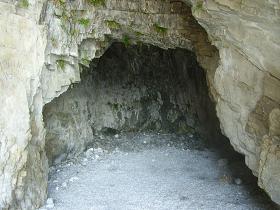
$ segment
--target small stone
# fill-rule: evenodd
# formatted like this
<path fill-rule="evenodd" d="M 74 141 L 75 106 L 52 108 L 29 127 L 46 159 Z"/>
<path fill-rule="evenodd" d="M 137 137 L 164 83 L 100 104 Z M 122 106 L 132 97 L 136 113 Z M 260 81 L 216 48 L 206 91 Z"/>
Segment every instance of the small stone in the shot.
<path fill-rule="evenodd" d="M 48 198 L 46 204 L 46 208 L 54 208 L 54 202 L 52 198 Z"/>
<path fill-rule="evenodd" d="M 113 136 L 116 138 L 119 138 L 119 134 L 117 134 Z"/>
<path fill-rule="evenodd" d="M 233 181 L 231 176 L 229 175 L 224 175 L 220 177 L 220 182 L 228 184 L 232 183 L 232 181 Z"/>
<path fill-rule="evenodd" d="M 85 154 L 87 158 L 91 157 L 91 156 L 93 153 L 94 149 L 92 148 L 88 149 L 85 153 Z"/>
<path fill-rule="evenodd" d="M 58 185 L 55 189 L 56 189 L 57 192 L 59 189 Z"/>
<path fill-rule="evenodd" d="M 144 141 L 142 142 L 145 144 L 148 142 Z"/>
<path fill-rule="evenodd" d="M 235 178 L 237 179 L 234 179 L 235 184 L 239 185 L 242 184 L 242 180 L 239 178 Z"/>
<path fill-rule="evenodd" d="M 74 182 L 75 181 L 80 179 L 77 177 L 72 177 L 68 180 L 71 182 Z"/>
<path fill-rule="evenodd" d="M 62 185 L 62 187 L 66 188 L 67 187 L 67 183 L 65 182 L 63 182 Z"/>

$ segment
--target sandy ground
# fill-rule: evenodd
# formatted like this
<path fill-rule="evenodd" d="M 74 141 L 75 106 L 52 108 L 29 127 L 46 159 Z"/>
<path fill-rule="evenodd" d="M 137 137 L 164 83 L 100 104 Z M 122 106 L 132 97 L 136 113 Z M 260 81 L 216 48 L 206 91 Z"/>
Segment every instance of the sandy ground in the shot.
<path fill-rule="evenodd" d="M 145 134 L 139 134 L 132 136 L 115 136 L 110 139 L 120 142 L 119 147 L 111 148 L 107 150 L 99 148 L 95 149 L 90 148 L 75 160 L 71 160 L 51 168 L 49 182 L 48 200 L 46 206 L 40 209 L 69 210 L 174 210 L 184 209 L 189 210 L 220 209 L 224 210 L 243 209 L 260 209 L 271 210 L 275 208 L 269 199 L 256 185 L 256 180 L 242 163 L 243 159 L 224 157 L 214 149 L 206 149 L 203 145 L 199 145 L 194 137 L 184 136 Z"/>

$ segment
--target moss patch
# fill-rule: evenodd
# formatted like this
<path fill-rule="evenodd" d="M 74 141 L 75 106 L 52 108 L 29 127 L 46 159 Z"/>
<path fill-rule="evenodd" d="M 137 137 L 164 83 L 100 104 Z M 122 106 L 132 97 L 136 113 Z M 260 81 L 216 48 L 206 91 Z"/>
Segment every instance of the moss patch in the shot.
<path fill-rule="evenodd" d="M 28 8 L 29 6 L 29 4 L 28 0 L 21 0 L 18 2 L 18 6 L 22 8 Z"/>
<path fill-rule="evenodd" d="M 131 45 L 131 41 L 129 37 L 130 36 L 125 35 L 122 39 L 123 44 L 124 42 L 125 47 L 129 47 Z"/>
<path fill-rule="evenodd" d="M 155 23 L 153 26 L 154 30 L 159 34 L 164 35 L 167 33 L 168 29 L 159 25 L 160 24 Z"/>
<path fill-rule="evenodd" d="M 86 18 L 80 18 L 82 19 L 78 19 L 78 23 L 83 26 L 86 27 L 88 27 L 90 24 L 90 19 Z"/>
<path fill-rule="evenodd" d="M 64 70 L 65 68 L 65 61 L 63 60 L 57 60 L 56 62 L 58 69 Z"/>
<path fill-rule="evenodd" d="M 105 0 L 87 0 L 88 3 L 95 6 L 105 6 Z"/>
<path fill-rule="evenodd" d="M 120 28 L 120 24 L 117 22 L 113 20 L 107 20 L 105 21 L 107 25 L 110 29 L 119 29 Z"/>

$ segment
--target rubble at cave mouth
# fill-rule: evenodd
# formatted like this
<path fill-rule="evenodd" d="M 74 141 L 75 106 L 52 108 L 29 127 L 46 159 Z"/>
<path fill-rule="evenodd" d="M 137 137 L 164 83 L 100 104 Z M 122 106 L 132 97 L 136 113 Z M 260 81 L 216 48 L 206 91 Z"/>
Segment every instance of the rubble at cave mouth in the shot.
<path fill-rule="evenodd" d="M 67 210 L 88 209 L 105 210 L 114 209 L 118 210 L 125 209 L 135 210 L 146 209 L 169 210 L 182 209 L 234 209 L 239 210 L 252 209 L 256 210 L 277 209 L 272 202 L 256 184 L 256 180 L 244 163 L 244 159 L 230 154 L 220 154 L 217 148 L 207 148 L 194 136 L 183 134 L 167 134 L 145 133 L 125 133 L 103 138 L 104 142 L 117 142 L 115 148 L 109 147 L 108 150 L 101 147 L 88 148 L 85 152 L 75 158 L 51 167 L 48 184 L 48 199 L 46 206 L 41 209 Z"/>

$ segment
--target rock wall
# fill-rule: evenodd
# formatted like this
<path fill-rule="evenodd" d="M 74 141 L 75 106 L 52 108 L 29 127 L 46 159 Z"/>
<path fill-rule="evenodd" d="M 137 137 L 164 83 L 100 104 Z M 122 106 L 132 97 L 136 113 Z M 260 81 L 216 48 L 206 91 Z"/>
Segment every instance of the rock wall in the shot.
<path fill-rule="evenodd" d="M 275 148 L 279 147 L 279 135 L 270 132 L 271 128 L 275 129 L 279 123 L 278 113 L 280 106 L 280 96 L 279 92 L 280 88 L 280 62 L 279 58 L 280 54 L 280 41 L 279 37 L 280 29 L 280 1 L 265 1 L 261 0 L 251 1 L 242 1 L 214 0 L 212 1 L 198 1 L 186 2 L 193 5 L 192 10 L 195 17 L 207 32 L 211 43 L 215 45 L 219 51 L 220 63 L 214 74 L 210 76 L 210 89 L 215 99 L 216 103 L 217 114 L 221 123 L 222 130 L 229 139 L 236 150 L 245 155 L 246 163 L 255 175 L 259 177 L 259 184 L 271 197 L 275 201 L 279 203 L 280 199 L 279 193 L 280 185 L 279 177 L 280 175 L 276 162 L 279 162 L 279 156 Z M 274 119 L 272 124 L 270 121 L 271 116 Z"/>
<path fill-rule="evenodd" d="M 116 134 L 120 132 L 142 131 L 165 132 L 183 133 L 196 136 L 200 135 L 209 141 L 216 141 L 222 145 L 224 139 L 220 135 L 219 124 L 213 103 L 209 97 L 204 71 L 199 66 L 193 53 L 184 49 L 164 50 L 149 45 L 129 46 L 119 43 L 114 43 L 100 59 L 94 60 L 90 67 L 82 73 L 82 81 L 45 106 L 44 117 L 47 132 L 46 139 L 46 150 L 49 162 L 58 163 L 65 158 L 69 158 L 81 153 L 89 145 L 96 144 L 101 141 L 99 136 Z"/>
<path fill-rule="evenodd" d="M 79 63 L 87 66 L 89 61 L 96 57 L 100 57 L 113 41 L 128 43 L 144 42 L 164 48 L 180 47 L 194 51 L 202 67 L 206 70 L 209 90 L 216 103 L 216 108 L 223 132 L 230 140 L 235 149 L 245 155 L 247 165 L 259 179 L 259 185 L 266 190 L 275 202 L 280 203 L 279 191 L 280 187 L 279 156 L 278 152 L 279 142 L 279 87 L 280 24 L 279 15 L 280 2 L 276 0 L 236 0 L 185 0 L 186 6 L 181 2 L 139 0 L 135 1 L 120 0 L 98 1 L 103 4 L 93 5 L 85 0 L 70 1 L 54 0 L 0 0 L 0 55 L 0 103 L 1 107 L 0 140 L 0 209 L 33 209 L 41 205 L 46 195 L 46 186 L 47 164 L 44 148 L 44 130 L 42 116 L 42 106 L 67 90 L 70 84 L 80 81 Z M 209 45 L 208 38 L 214 46 Z"/>
<path fill-rule="evenodd" d="M 0 105 L 1 109 L 0 114 L 1 121 L 0 122 L 0 209 L 32 209 L 42 204 L 46 197 L 47 177 L 47 160 L 44 148 L 44 133 L 42 117 L 42 92 L 40 88 L 40 84 L 41 74 L 45 59 L 44 54 L 44 50 L 47 42 L 44 26 L 39 24 L 42 1 L 29 1 L 29 9 L 25 9 L 22 5 L 14 1 L 0 1 Z"/>

